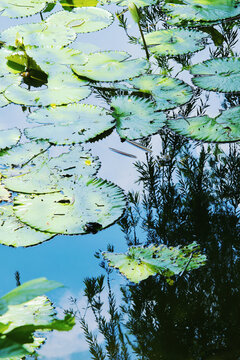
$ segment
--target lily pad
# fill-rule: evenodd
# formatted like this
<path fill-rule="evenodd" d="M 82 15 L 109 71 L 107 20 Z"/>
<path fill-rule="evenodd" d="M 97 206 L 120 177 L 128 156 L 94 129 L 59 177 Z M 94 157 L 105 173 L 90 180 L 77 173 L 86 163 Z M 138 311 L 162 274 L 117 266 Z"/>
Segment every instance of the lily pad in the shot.
<path fill-rule="evenodd" d="M 84 65 L 87 61 L 87 56 L 78 50 L 72 49 L 68 47 L 45 46 L 43 47 L 31 46 L 26 48 L 26 52 L 28 56 L 34 59 L 40 67 L 42 67 L 48 74 L 51 67 L 52 67 L 56 70 L 56 66 L 61 65 L 68 65 L 79 64 Z M 49 72 L 53 72 L 53 70 Z"/>
<path fill-rule="evenodd" d="M 109 182 L 98 179 L 90 179 L 87 181 L 81 178 L 76 185 L 71 188 L 62 189 L 62 193 L 55 193 L 43 195 L 18 195 L 14 201 L 14 210 L 17 217 L 25 223 L 39 230 L 60 234 L 83 234 L 88 232 L 88 224 L 95 223 L 99 225 L 99 229 L 107 227 L 117 220 L 122 214 L 126 205 L 124 194 L 120 188 Z"/>
<path fill-rule="evenodd" d="M 3 184 L 9 189 L 16 192 L 27 193 L 42 194 L 60 191 L 63 188 L 67 185 L 71 187 L 71 182 L 78 181 L 79 178 L 91 176 L 96 174 L 100 166 L 98 158 L 94 157 L 80 146 L 77 145 L 70 148 L 69 152 L 61 154 L 57 157 L 49 158 L 46 152 L 43 156 L 39 156 L 27 165 L 20 169 L 19 173 L 16 173 L 11 176 L 11 169 L 7 172 L 4 173 Z"/>
<path fill-rule="evenodd" d="M 11 18 L 15 18 L 33 15 L 41 11 L 46 7 L 47 1 L 43 0 L 21 0 L 21 3 L 19 3 L 19 0 L 10 0 L 12 1 L 5 0 L 1 0 L 0 2 L 0 6 L 1 16 L 7 16 Z"/>
<path fill-rule="evenodd" d="M 13 129 L 1 130 L 0 133 L 0 149 L 3 149 L 10 148 L 18 143 L 19 139 L 20 141 L 21 134 L 20 130 L 17 128 L 11 128 Z"/>
<path fill-rule="evenodd" d="M 2 151 L 0 153 L 0 167 L 4 167 L 11 166 L 13 167 L 22 166 L 27 163 L 40 154 L 46 151 L 50 146 L 48 142 L 40 141 L 35 141 L 37 142 L 31 141 L 33 142 L 27 142 L 23 144 L 18 145 L 8 150 Z M 0 171 L 2 172 L 5 170 L 3 169 Z"/>
<path fill-rule="evenodd" d="M 58 25 L 51 25 L 44 22 L 39 23 L 32 23 L 14 26 L 7 29 L 2 32 L 0 36 L 0 40 L 7 43 L 9 45 L 16 46 L 16 41 L 21 36 L 22 41 L 25 46 L 29 45 L 34 46 L 44 46 L 48 43 L 48 46 L 64 46 L 70 43 L 75 40 L 76 36 L 76 32 L 70 28 L 66 28 L 60 24 Z"/>
<path fill-rule="evenodd" d="M 2 205 L 0 208 L 0 244 L 16 247 L 24 247 L 36 245 L 52 238 L 53 234 L 41 232 L 34 229 L 24 224 L 17 219 L 13 211 L 13 206 L 9 205 Z"/>
<path fill-rule="evenodd" d="M 197 140 L 201 140 L 209 142 L 225 142 L 240 141 L 240 126 L 239 122 L 240 114 L 240 107 L 238 106 L 227 110 L 222 112 L 220 115 L 215 118 L 211 118 L 207 116 L 195 117 L 184 119 L 168 120 L 168 126 L 173 130 L 180 134 Z"/>
<path fill-rule="evenodd" d="M 108 252 L 103 253 L 104 258 L 109 261 L 109 265 L 120 270 L 119 271 L 131 281 L 137 283 L 153 275 L 159 274 L 169 278 L 174 275 L 178 275 L 185 271 L 196 269 L 205 264 L 206 260 L 205 256 L 200 254 L 198 250 L 198 246 L 195 242 L 187 246 L 181 248 L 177 247 L 168 247 L 164 245 L 156 246 L 151 246 L 146 248 L 138 247 L 131 247 L 126 254 L 119 254 Z"/>
<path fill-rule="evenodd" d="M 8 87 L 4 94 L 8 100 L 18 104 L 29 106 L 42 106 L 53 105 L 51 106 L 62 105 L 77 102 L 89 96 L 92 90 L 87 86 L 86 87 L 87 82 L 79 79 L 72 73 L 70 69 L 63 67 L 63 71 L 57 72 L 53 75 L 49 75 L 48 81 L 47 88 L 39 90 L 29 90 L 23 87 L 14 85 Z"/>
<path fill-rule="evenodd" d="M 223 19 L 231 18 L 240 15 L 240 5 L 235 1 L 231 1 L 227 0 L 223 1 L 203 0 L 182 0 L 183 4 L 173 3 L 165 4 L 164 9 L 168 11 L 173 18 L 173 23 L 180 22 L 184 20 L 191 21 L 215 21 L 219 22 Z"/>
<path fill-rule="evenodd" d="M 117 81 L 124 80 L 138 76 L 142 74 L 147 71 L 149 67 L 149 63 L 147 60 L 139 58 L 140 59 L 136 59 L 126 60 L 131 56 L 127 53 L 122 51 L 106 51 L 102 52 L 93 53 L 88 55 L 88 62 L 84 66 L 78 65 L 73 65 L 72 68 L 74 72 L 81 76 L 97 81 Z"/>
<path fill-rule="evenodd" d="M 1 306 L 0 309 L 2 310 L 2 306 L 4 303 L 4 311 L 0 311 L 2 316 L 5 313 L 10 305 L 16 305 L 24 303 L 33 299 L 38 296 L 44 295 L 45 293 L 55 289 L 64 286 L 60 283 L 55 281 L 45 279 L 47 278 L 42 277 L 26 282 L 19 286 L 15 288 L 0 298 L 0 302 Z"/>
<path fill-rule="evenodd" d="M 162 112 L 157 112 L 154 104 L 147 100 L 142 98 L 123 96 L 112 98 L 111 105 L 114 109 L 113 115 L 117 121 L 116 128 L 121 138 L 126 138 L 130 140 L 138 139 L 144 137 L 151 135 L 157 132 L 161 128 L 165 125 L 166 115 Z"/>
<path fill-rule="evenodd" d="M 105 0 L 101 1 L 101 4 L 106 4 L 113 3 L 119 5 L 117 6 L 122 6 L 127 7 L 133 3 L 134 1 L 134 3 L 138 8 L 148 6 L 154 5 L 157 2 L 154 0 L 133 0 L 135 1 L 129 0 Z"/>
<path fill-rule="evenodd" d="M 48 125 L 25 129 L 26 136 L 31 139 L 46 139 L 50 142 L 56 144 L 72 144 L 85 142 L 110 129 L 114 126 L 114 120 L 108 111 L 101 107 L 84 104 L 71 104 L 64 107 L 49 108 L 41 109 L 29 115 L 29 120 Z"/>
<path fill-rule="evenodd" d="M 3 94 L 0 93 L 0 107 L 2 107 L 7 106 L 10 102 L 5 98 Z"/>
<path fill-rule="evenodd" d="M 76 33 L 86 33 L 100 30 L 105 28 L 111 25 L 114 19 L 112 14 L 106 10 L 100 8 L 90 7 L 80 7 L 82 8 L 77 8 L 70 12 L 64 11 L 60 11 L 56 13 L 51 15 L 46 21 L 47 25 L 53 26 L 56 24 L 60 24 L 66 29 L 72 30 Z"/>
<path fill-rule="evenodd" d="M 71 11 L 75 8 L 80 7 L 85 7 L 96 6 L 98 4 L 98 0 L 60 0 L 60 3 L 64 10 Z"/>
<path fill-rule="evenodd" d="M 240 92 L 240 58 L 236 58 L 223 58 L 208 60 L 198 64 L 194 65 L 191 69 L 191 73 L 195 75 L 195 76 L 192 80 L 194 84 L 204 89 L 209 90 L 221 92 Z"/>
<path fill-rule="evenodd" d="M 5 201 L 9 202 L 11 199 L 11 194 L 1 183 L 0 186 L 0 202 Z"/>
<path fill-rule="evenodd" d="M 182 29 L 174 28 L 175 29 L 162 30 L 151 32 L 145 35 L 146 43 L 151 53 L 158 55 L 168 55 L 173 56 L 183 54 L 192 53 L 201 50 L 205 47 L 203 40 L 207 37 L 203 32 L 198 31 Z"/>
<path fill-rule="evenodd" d="M 192 91 L 191 87 L 182 81 L 177 79 L 163 76 L 159 75 L 144 75 L 134 79 L 128 82 L 131 84 L 142 92 L 151 94 L 154 98 L 156 102 L 157 109 L 162 110 L 171 109 L 183 104 L 189 101 L 192 97 Z"/>
<path fill-rule="evenodd" d="M 48 291 L 62 285 L 44 278 L 40 278 L 28 282 L 21 285 L 1 298 L 0 301 L 1 306 L 4 310 L 0 317 L 0 325 L 1 329 L 0 334 L 0 358 L 7 360 L 18 360 L 22 359 L 22 356 L 31 354 L 44 342 L 45 338 L 35 337 L 35 331 L 41 331 L 41 332 L 50 330 L 67 331 L 71 330 L 75 324 L 74 316 L 68 315 L 62 320 L 56 318 L 55 310 L 49 300 L 46 296 L 37 296 L 33 294 L 41 293 L 41 294 L 44 288 Z"/>

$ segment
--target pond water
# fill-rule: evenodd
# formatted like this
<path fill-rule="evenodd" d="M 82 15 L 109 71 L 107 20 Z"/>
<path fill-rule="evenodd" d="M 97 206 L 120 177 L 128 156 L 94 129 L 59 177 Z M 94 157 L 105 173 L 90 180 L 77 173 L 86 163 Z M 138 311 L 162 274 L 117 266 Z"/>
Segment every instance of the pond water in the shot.
<path fill-rule="evenodd" d="M 80 360 L 240 360 L 240 266 L 239 203 L 240 159 L 238 142 L 240 138 L 240 85 L 239 31 L 240 5 L 238 1 L 216 0 L 155 1 L 151 0 L 122 1 L 102 4 L 92 1 L 67 0 L 53 2 L 56 6 L 45 11 L 45 0 L 32 0 L 30 5 L 23 0 L 10 3 L 1 2 L 0 48 L 0 121 L 2 133 L 0 138 L 1 200 L 0 256 L 1 278 L 0 296 L 28 281 L 42 277 L 59 282 L 65 286 L 47 294 L 56 308 L 58 318 L 74 315 L 76 325 L 66 331 L 54 331 L 43 335 L 48 339 L 32 357 L 25 350 L 27 330 L 21 326 L 42 324 L 38 318 L 44 319 L 47 329 L 54 329 L 49 324 L 48 312 L 39 306 L 29 315 L 26 302 L 16 315 L 6 315 L 0 306 L 0 359 L 21 359 L 26 358 Z M 19 330 L 17 334 L 1 326 L 9 322 Z M 7 341 L 17 347 L 15 354 Z M 17 352 L 23 345 L 25 353 Z"/>

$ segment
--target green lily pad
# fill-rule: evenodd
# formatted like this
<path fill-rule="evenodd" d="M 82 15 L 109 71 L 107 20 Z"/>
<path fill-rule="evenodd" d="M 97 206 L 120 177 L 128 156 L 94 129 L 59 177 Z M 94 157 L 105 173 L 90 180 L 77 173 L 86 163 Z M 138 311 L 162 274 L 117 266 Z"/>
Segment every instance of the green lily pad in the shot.
<path fill-rule="evenodd" d="M 36 245 L 52 238 L 53 234 L 41 232 L 34 229 L 24 224 L 17 219 L 13 211 L 13 206 L 9 205 L 2 205 L 0 208 L 0 243 L 7 246 L 20 247 L 24 247 Z"/>
<path fill-rule="evenodd" d="M 147 60 L 139 58 L 140 59 L 136 59 L 126 60 L 129 58 L 129 54 L 125 52 L 121 51 L 106 51 L 102 52 L 94 53 L 88 55 L 88 62 L 84 66 L 78 65 L 73 65 L 72 68 L 74 72 L 81 76 L 97 81 L 117 81 L 124 80 L 141 75 L 148 70 L 149 66 L 149 62 Z"/>
<path fill-rule="evenodd" d="M 11 194 L 1 183 L 0 185 L 0 202 L 5 201 L 9 202 L 10 200 L 11 202 Z"/>
<path fill-rule="evenodd" d="M 182 81 L 177 79 L 163 76 L 159 75 L 144 75 L 134 79 L 128 82 L 137 88 L 142 92 L 151 94 L 154 98 L 156 102 L 157 109 L 162 110 L 171 109 L 183 104 L 187 102 L 191 99 L 193 94 L 191 87 Z"/>
<path fill-rule="evenodd" d="M 201 140 L 209 142 L 225 142 L 240 141 L 240 126 L 239 122 L 240 114 L 240 107 L 234 107 L 222 112 L 220 115 L 215 118 L 211 118 L 207 116 L 195 117 L 184 119 L 168 120 L 168 126 L 173 130 L 180 134 L 197 140 Z"/>
<path fill-rule="evenodd" d="M 6 99 L 4 95 L 0 93 L 0 107 L 2 107 L 7 106 L 10 102 Z"/>
<path fill-rule="evenodd" d="M 191 73 L 195 75 L 193 79 L 192 78 L 193 83 L 203 89 L 221 92 L 240 92 L 240 58 L 219 58 L 205 61 L 201 63 L 194 65 L 191 69 Z"/>
<path fill-rule="evenodd" d="M 41 67 L 48 73 L 51 72 L 56 71 L 56 66 L 61 65 L 68 65 L 79 64 L 84 65 L 87 61 L 87 56 L 78 50 L 72 49 L 68 47 L 60 47 L 52 46 L 36 47 L 31 46 L 26 48 L 26 51 L 29 57 L 33 58 L 37 63 Z M 51 71 L 51 67 L 53 70 Z M 61 67 L 58 68 L 61 69 Z"/>
<path fill-rule="evenodd" d="M 203 40 L 207 37 L 203 32 L 183 29 L 173 28 L 175 29 L 162 30 L 151 32 L 145 35 L 145 40 L 150 52 L 157 55 L 168 55 L 173 56 L 183 54 L 192 53 L 204 49 L 205 46 Z"/>
<path fill-rule="evenodd" d="M 150 6 L 154 4 L 155 4 L 156 1 L 154 0 L 133 0 L 135 1 L 129 0 L 105 0 L 101 1 L 101 4 L 106 4 L 113 3 L 119 5 L 117 6 L 122 6 L 127 7 L 133 3 L 139 8 L 141 7 Z"/>
<path fill-rule="evenodd" d="M 147 100 L 142 98 L 123 96 L 112 98 L 111 105 L 114 109 L 113 115 L 117 121 L 116 128 L 121 138 L 126 138 L 130 140 L 138 139 L 144 137 L 151 135 L 157 132 L 161 128 L 165 125 L 166 115 L 162 112 L 155 112 L 156 108 L 155 108 L 154 104 Z"/>
<path fill-rule="evenodd" d="M 172 3 L 164 5 L 164 9 L 168 11 L 173 18 L 173 23 L 180 22 L 184 20 L 191 21 L 215 21 L 219 22 L 223 19 L 231 18 L 240 15 L 240 5 L 235 1 L 231 1 L 227 0 L 223 1 L 203 0 L 205 1 L 197 0 L 182 0 L 183 4 Z"/>
<path fill-rule="evenodd" d="M 48 125 L 25 129 L 26 136 L 31 139 L 46 139 L 50 142 L 59 145 L 79 143 L 85 142 L 110 129 L 114 126 L 113 122 L 114 120 L 107 110 L 101 107 L 84 104 L 71 104 L 64 107 L 49 108 L 41 109 L 29 115 L 28 119 L 42 124 L 46 123 Z"/>
<path fill-rule="evenodd" d="M 23 144 L 18 145 L 8 150 L 1 151 L 0 154 L 0 166 L 3 167 L 8 167 L 6 166 L 13 167 L 22 166 L 27 163 L 40 154 L 46 151 L 50 146 L 48 142 L 40 141 L 35 141 L 37 142 L 31 141 L 33 142 L 27 142 Z M 4 169 L 2 169 L 0 173 L 4 173 Z"/>
<path fill-rule="evenodd" d="M 16 18 L 21 17 L 33 15 L 41 11 L 46 7 L 47 1 L 43 0 L 21 0 L 20 4 L 18 0 L 10 0 L 12 1 L 5 0 L 1 0 L 0 2 L 0 6 L 1 16 L 7 16 L 12 18 Z"/>
<path fill-rule="evenodd" d="M 138 247 L 131 247 L 126 254 L 118 254 L 110 252 L 104 252 L 103 257 L 109 261 L 109 265 L 120 270 L 119 271 L 131 281 L 137 283 L 153 275 L 159 274 L 169 278 L 174 275 L 178 275 L 185 271 L 196 269 L 205 264 L 206 260 L 205 256 L 200 254 L 198 250 L 198 246 L 195 242 L 187 246 L 181 248 L 177 247 L 168 247 L 164 245 L 156 246 L 151 246 L 146 248 Z"/>
<path fill-rule="evenodd" d="M 0 149 L 3 149 L 10 148 L 18 143 L 19 139 L 20 141 L 21 134 L 20 130 L 17 128 L 11 128 L 13 129 L 1 130 L 0 132 L 1 136 L 0 137 Z"/>
<path fill-rule="evenodd" d="M 61 284 L 42 278 L 30 281 L 19 286 L 4 296 L 0 299 L 1 309 L 4 309 L 1 314 L 0 319 L 0 358 L 7 360 L 18 360 L 22 359 L 22 356 L 31 354 L 44 342 L 45 338 L 36 337 L 35 332 L 40 331 L 56 330 L 61 331 L 68 331 L 72 329 L 75 324 L 74 316 L 68 315 L 62 320 L 56 318 L 55 310 L 49 300 L 46 296 L 39 296 L 35 295 L 44 291 L 48 291 L 60 286 Z"/>
<path fill-rule="evenodd" d="M 56 13 L 51 15 L 46 21 L 47 25 L 53 26 L 56 24 L 60 24 L 66 29 L 70 29 L 77 33 L 86 33 L 100 30 L 105 28 L 111 25 L 114 19 L 112 14 L 106 10 L 100 8 L 90 7 L 80 7 L 82 8 L 77 8 L 70 12 L 64 11 L 60 11 Z"/>
<path fill-rule="evenodd" d="M 70 28 L 66 28 L 60 24 L 58 25 L 51 25 L 44 22 L 39 23 L 32 23 L 14 26 L 7 29 L 3 31 L 0 35 L 0 40 L 7 43 L 9 45 L 16 46 L 16 40 L 19 42 L 21 38 L 25 46 L 29 45 L 43 47 L 47 44 L 49 46 L 64 46 L 70 43 L 75 40 L 76 36 L 76 32 Z"/>
<path fill-rule="evenodd" d="M 89 179 L 89 181 L 79 179 L 77 184 L 69 188 L 63 189 L 61 193 L 55 193 L 43 195 L 18 195 L 14 201 L 14 210 L 16 215 L 20 220 L 34 228 L 52 233 L 65 234 L 82 234 L 87 233 L 90 224 L 98 224 L 99 228 L 104 228 L 110 225 L 114 222 L 121 216 L 126 204 L 124 195 L 121 189 L 109 182 L 98 179 Z"/>
<path fill-rule="evenodd" d="M 49 76 L 48 81 L 47 88 L 39 90 L 29 90 L 23 87 L 14 85 L 8 87 L 4 94 L 8 100 L 18 104 L 29 106 L 42 106 L 53 105 L 51 106 L 62 105 L 77 102 L 89 96 L 92 90 L 87 86 L 86 87 L 87 82 L 79 79 L 73 74 L 71 70 L 64 66 L 57 68 L 63 71 L 61 71 Z"/>
<path fill-rule="evenodd" d="M 75 8 L 80 7 L 85 7 L 96 6 L 98 4 L 98 0 L 60 0 L 60 3 L 64 10 L 71 11 Z"/>
<path fill-rule="evenodd" d="M 44 295 L 45 293 L 55 289 L 64 286 L 60 283 L 55 281 L 49 280 L 43 277 L 39 278 L 23 283 L 22 285 L 15 288 L 0 298 L 1 310 L 2 308 L 2 304 L 5 304 L 4 311 L 5 312 L 1 311 L 1 316 L 5 313 L 10 305 L 16 305 L 24 303 L 33 299 L 38 296 Z"/>
<path fill-rule="evenodd" d="M 100 167 L 100 163 L 97 158 L 92 156 L 89 152 L 85 151 L 81 146 L 76 145 L 76 146 L 70 148 L 69 152 L 61 154 L 57 157 L 50 158 L 46 152 L 43 156 L 38 156 L 27 165 L 20 169 L 19 173 L 15 172 L 11 177 L 11 168 L 7 173 L 5 170 L 3 181 L 5 187 L 12 191 L 31 194 L 42 194 L 60 191 L 60 190 L 66 186 L 71 186 L 71 182 L 78 181 L 79 178 L 91 176 L 95 175 Z"/>

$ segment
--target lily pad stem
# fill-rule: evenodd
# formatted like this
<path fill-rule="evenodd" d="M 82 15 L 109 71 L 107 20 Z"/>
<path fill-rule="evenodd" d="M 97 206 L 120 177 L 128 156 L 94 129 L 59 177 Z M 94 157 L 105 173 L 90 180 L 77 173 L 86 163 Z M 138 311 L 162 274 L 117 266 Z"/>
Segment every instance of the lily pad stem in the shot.
<path fill-rule="evenodd" d="M 144 48 L 146 55 L 147 60 L 149 60 L 150 57 L 147 46 L 143 32 L 139 21 L 138 24 L 138 25 L 141 36 L 143 43 Z"/>

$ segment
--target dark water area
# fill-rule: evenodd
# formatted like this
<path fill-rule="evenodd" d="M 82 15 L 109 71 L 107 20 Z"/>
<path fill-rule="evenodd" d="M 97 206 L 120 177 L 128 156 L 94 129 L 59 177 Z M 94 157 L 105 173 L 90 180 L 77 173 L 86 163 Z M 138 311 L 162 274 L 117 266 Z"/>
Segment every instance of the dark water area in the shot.
<path fill-rule="evenodd" d="M 129 2 L 96 4 L 71 0 L 61 1 L 47 12 L 33 11 L 37 1 L 28 6 L 19 0 L 8 6 L 0 3 L 1 16 L 0 119 L 1 130 L 17 128 L 22 132 L 18 140 L 5 144 L 5 132 L 0 138 L 1 187 L 0 192 L 0 296 L 28 281 L 42 277 L 59 282 L 65 286 L 47 294 L 61 320 L 66 315 L 75 318 L 75 326 L 64 331 L 45 332 L 46 342 L 31 355 L 32 349 L 14 354 L 5 340 L 12 342 L 20 348 L 31 342 L 20 326 L 41 324 L 39 318 L 49 325 L 48 310 L 40 306 L 30 315 L 20 309 L 15 315 L 7 313 L 0 299 L 0 359 L 90 360 L 240 360 L 240 235 L 239 231 L 240 175 L 240 111 L 239 2 L 223 0 L 213 1 L 205 0 L 161 1 L 137 0 L 136 6 Z M 20 27 L 11 34 L 4 31 L 17 24 L 46 24 L 30 31 Z M 8 322 L 20 332 L 12 333 L 4 327 Z M 24 17 L 21 6 L 28 9 L 30 17 Z M 51 15 L 65 13 L 51 22 Z M 110 13 L 88 13 L 99 9 Z M 118 51 L 130 53 L 130 60 Z M 37 90 L 51 91 L 33 94 Z M 167 31 L 161 39 L 160 31 Z M 19 237 L 19 228 L 25 231 Z M 65 35 L 70 39 L 64 43 Z"/>

